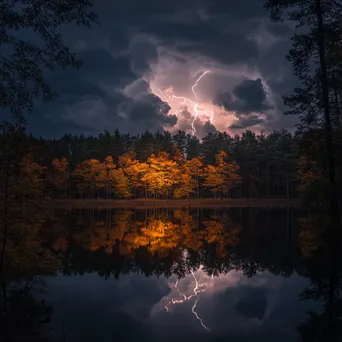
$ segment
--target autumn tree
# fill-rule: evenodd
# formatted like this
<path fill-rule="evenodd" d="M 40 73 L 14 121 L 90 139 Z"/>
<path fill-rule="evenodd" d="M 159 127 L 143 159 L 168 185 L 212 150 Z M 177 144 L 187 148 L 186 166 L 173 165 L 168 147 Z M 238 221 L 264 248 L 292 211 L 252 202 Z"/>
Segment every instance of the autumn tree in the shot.
<path fill-rule="evenodd" d="M 234 186 L 240 181 L 240 177 L 238 173 L 239 169 L 238 165 L 235 161 L 229 162 L 227 160 L 227 152 L 221 151 L 216 154 L 216 165 L 212 165 L 208 164 L 205 169 L 205 175 L 204 186 L 208 187 L 212 193 L 216 196 L 220 194 L 222 196 L 228 193 L 230 189 Z"/>
<path fill-rule="evenodd" d="M 104 185 L 102 178 L 100 178 L 100 182 L 98 177 L 101 173 L 101 164 L 98 160 L 94 159 L 89 159 L 91 160 L 86 160 L 78 165 L 76 167 L 73 173 L 73 178 L 74 176 L 76 182 L 77 188 L 81 194 L 89 198 L 94 198 L 99 189 Z"/>
<path fill-rule="evenodd" d="M 110 156 L 106 156 L 104 160 L 99 167 L 99 171 L 97 176 L 96 178 L 96 182 L 100 188 L 104 189 L 106 198 L 111 198 L 112 189 L 115 177 L 116 165 L 115 165 L 112 157 Z"/>
<path fill-rule="evenodd" d="M 149 178 L 144 176 L 149 172 L 149 166 L 147 163 L 141 162 L 136 162 L 129 167 L 127 171 L 129 175 L 130 179 L 130 185 L 134 187 L 136 191 L 135 192 L 136 196 L 138 194 L 137 190 L 141 189 L 142 187 L 145 198 L 147 198 L 148 194 L 148 184 Z"/>
<path fill-rule="evenodd" d="M 99 167 L 99 171 L 97 175 L 96 180 L 97 187 L 105 190 L 105 198 L 111 198 L 112 192 L 116 198 L 125 198 L 130 196 L 129 181 L 122 167 L 116 168 L 112 156 L 107 156 L 104 161 Z M 120 164 L 120 156 L 119 158 L 119 166 Z"/>
<path fill-rule="evenodd" d="M 126 198 L 131 196 L 130 186 L 129 185 L 129 181 L 122 168 L 119 168 L 112 171 L 113 179 L 113 191 L 116 197 L 119 198 Z"/>
<path fill-rule="evenodd" d="M 134 196 L 137 197 L 142 188 L 145 193 L 145 197 L 147 193 L 146 185 L 144 181 L 142 181 L 142 177 L 144 176 L 148 169 L 148 165 L 135 159 L 135 154 L 129 153 L 119 157 L 119 165 L 125 175 L 128 179 L 129 186 Z"/>
<path fill-rule="evenodd" d="M 176 198 L 185 198 L 190 199 L 191 195 L 195 190 L 196 184 L 194 180 L 191 176 L 191 175 L 185 167 L 184 166 L 181 170 L 180 168 L 180 173 L 178 179 L 177 185 L 175 189 L 173 194 L 175 199 Z"/>
<path fill-rule="evenodd" d="M 190 188 L 194 181 L 195 185 L 197 198 L 201 196 L 200 190 L 202 179 L 204 172 L 204 166 L 201 158 L 197 157 L 191 159 L 186 161 L 185 166 L 186 174 L 191 176 L 190 184 Z"/>
<path fill-rule="evenodd" d="M 15 198 L 20 204 L 22 200 L 25 205 L 25 199 L 34 197 L 35 198 L 45 198 L 44 183 L 44 177 L 46 173 L 46 167 L 41 165 L 35 161 L 32 153 L 27 153 L 22 159 L 19 164 L 19 176 L 16 183 L 16 188 L 13 189 L 13 193 L 16 193 Z"/>
<path fill-rule="evenodd" d="M 60 192 L 64 197 L 67 193 L 69 178 L 69 164 L 66 158 L 64 157 L 61 159 L 57 158 L 53 160 L 51 164 L 52 166 L 52 170 L 50 174 L 49 181 L 51 182 L 53 189 L 54 193 L 58 196 Z"/>
<path fill-rule="evenodd" d="M 153 155 L 148 158 L 147 163 L 149 165 L 149 169 L 142 178 L 142 181 L 146 183 L 148 191 L 152 197 L 162 196 L 166 197 L 170 197 L 171 191 L 173 187 L 177 182 L 177 178 L 176 178 L 178 174 L 177 163 L 169 158 L 168 153 L 163 152 L 158 156 Z"/>

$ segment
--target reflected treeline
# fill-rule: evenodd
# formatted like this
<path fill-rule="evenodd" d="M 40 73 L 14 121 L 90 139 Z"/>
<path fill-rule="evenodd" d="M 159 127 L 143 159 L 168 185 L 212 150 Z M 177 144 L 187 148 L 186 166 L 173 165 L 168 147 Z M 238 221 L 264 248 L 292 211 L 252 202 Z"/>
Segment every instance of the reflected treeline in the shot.
<path fill-rule="evenodd" d="M 8 341 L 46 341 L 45 323 L 50 320 L 53 308 L 38 299 L 43 284 L 37 282 L 41 275 L 53 275 L 60 271 L 67 275 L 79 275 L 87 273 L 95 273 L 104 278 L 114 277 L 118 279 L 123 275 L 137 273 L 147 276 L 170 276 L 175 273 L 180 279 L 201 266 L 206 273 L 214 276 L 234 270 L 242 271 L 246 276 L 252 277 L 262 271 L 285 277 L 297 274 L 310 280 L 310 284 L 300 293 L 300 299 L 317 302 L 321 307 L 315 312 L 309 312 L 305 321 L 298 323 L 298 332 L 302 341 L 342 341 L 341 323 L 342 303 L 341 293 L 342 267 L 339 261 L 342 260 L 342 240 L 340 227 L 332 227 L 329 216 L 307 214 L 299 210 L 260 208 L 194 209 L 158 209 L 136 210 L 119 209 L 111 210 L 79 209 L 57 212 L 54 217 L 38 215 L 39 211 L 33 212 L 31 219 L 24 225 L 24 214 L 15 225 L 16 229 L 9 235 L 1 280 L 0 303 L 1 316 L 0 333 Z M 20 233 L 16 240 L 14 235 Z"/>
<path fill-rule="evenodd" d="M 140 273 L 146 276 L 157 275 L 170 276 L 175 273 L 180 279 L 201 266 L 208 275 L 217 275 L 234 270 L 239 270 L 251 278 L 259 272 L 266 272 L 287 277 L 295 273 L 310 280 L 310 285 L 304 289 L 300 295 L 300 299 L 313 301 L 320 304 L 320 309 L 315 312 L 308 312 L 306 321 L 298 322 L 298 332 L 302 341 L 342 341 L 341 317 L 342 309 L 342 268 L 339 260 L 342 260 L 342 240 L 340 226 L 332 230 L 329 216 L 319 215 L 308 215 L 288 209 L 248 208 L 233 208 L 225 210 L 209 209 L 195 209 L 171 210 L 167 209 L 131 210 L 71 210 L 60 213 L 58 222 L 54 222 L 54 227 L 48 226 L 42 232 L 41 238 L 45 245 L 64 256 L 62 271 L 68 275 L 95 272 L 100 276 L 119 278 L 121 274 Z"/>
<path fill-rule="evenodd" d="M 53 340 L 47 337 L 45 329 L 46 324 L 50 321 L 52 313 L 52 308 L 49 304 L 39 299 L 39 294 L 44 290 L 44 282 L 40 280 L 42 276 L 54 275 L 61 268 L 61 256 L 44 247 L 41 242 L 40 235 L 42 231 L 43 224 L 52 218 L 51 213 L 44 210 L 34 210 L 31 206 L 31 211 L 26 212 L 25 209 L 17 210 L 11 215 L 9 215 L 8 220 L 11 224 L 6 237 L 6 247 L 3 254 L 2 263 L 2 267 L 0 275 L 0 335 L 2 341 L 11 342 L 19 342 L 64 341 L 63 339 Z M 4 234 L 0 239 L 0 243 L 3 247 Z"/>
<path fill-rule="evenodd" d="M 342 227 L 335 225 L 330 215 L 315 215 L 306 216 L 300 220 L 301 224 L 299 237 L 302 250 L 302 254 L 304 258 L 305 276 L 310 279 L 310 285 L 304 289 L 300 296 L 301 300 L 310 300 L 320 304 L 320 309 L 316 311 L 311 311 L 307 313 L 307 320 L 299 325 L 298 329 L 303 341 L 342 341 L 342 267 L 341 263 L 342 257 Z"/>
<path fill-rule="evenodd" d="M 154 275 L 162 275 L 169 276 L 173 274 L 183 277 L 193 269 L 202 265 L 207 273 L 215 275 L 237 269 L 252 277 L 258 271 L 267 270 L 277 274 L 290 275 L 298 266 L 300 249 L 297 242 L 298 230 L 297 215 L 290 210 L 259 208 L 232 208 L 227 210 L 211 209 L 185 209 L 175 210 L 165 209 L 133 210 L 120 209 L 112 210 L 72 210 L 61 212 L 58 221 L 46 227 L 42 234 L 41 238 L 51 249 L 64 255 L 63 272 L 67 274 L 82 274 L 86 272 L 97 272 L 101 277 L 114 275 L 117 279 L 121 274 L 132 272 L 142 273 L 147 276 Z"/>
<path fill-rule="evenodd" d="M 9 342 L 30 341 L 41 342 L 49 340 L 44 333 L 44 326 L 51 320 L 52 310 L 51 306 L 44 301 L 38 300 L 34 295 L 35 290 L 39 289 L 41 286 L 35 282 L 26 282 L 6 283 L 2 280 L 1 287 L 0 308 L 1 312 L 0 333 L 3 341 Z"/>

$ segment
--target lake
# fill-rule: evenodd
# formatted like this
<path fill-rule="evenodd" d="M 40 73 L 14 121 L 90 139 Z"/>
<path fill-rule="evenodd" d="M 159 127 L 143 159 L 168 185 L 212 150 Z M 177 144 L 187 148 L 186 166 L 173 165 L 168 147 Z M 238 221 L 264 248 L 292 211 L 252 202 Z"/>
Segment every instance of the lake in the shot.
<path fill-rule="evenodd" d="M 34 276 L 38 284 L 31 287 L 35 303 L 28 309 L 38 313 L 37 305 L 45 306 L 45 321 L 38 315 L 40 325 L 25 326 L 27 336 L 31 335 L 27 332 L 34 326 L 39 336 L 46 336 L 54 341 L 179 341 L 312 341 L 315 336 L 319 336 L 327 322 L 325 318 L 333 309 L 326 306 L 335 299 L 334 291 L 341 278 L 336 268 L 328 267 L 327 260 L 332 256 L 325 250 L 336 251 L 307 228 L 311 224 L 299 208 L 264 208 L 188 209 L 108 209 L 104 210 L 86 209 L 73 209 L 57 211 L 58 220 L 45 225 L 39 233 L 39 245 L 59 260 L 57 272 L 50 275 Z M 17 323 L 16 330 L 22 326 Z M 331 322 L 335 319 L 328 315 Z"/>

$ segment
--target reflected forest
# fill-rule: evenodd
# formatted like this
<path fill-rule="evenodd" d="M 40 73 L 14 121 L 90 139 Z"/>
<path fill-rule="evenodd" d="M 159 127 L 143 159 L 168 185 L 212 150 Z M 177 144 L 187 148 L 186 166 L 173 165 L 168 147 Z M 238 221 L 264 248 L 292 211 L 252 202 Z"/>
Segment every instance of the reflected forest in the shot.
<path fill-rule="evenodd" d="M 327 218 L 307 213 L 304 209 L 280 208 L 248 208 L 237 207 L 224 209 L 213 208 L 171 209 L 82 209 L 56 210 L 54 217 L 41 215 L 44 211 L 23 213 L 13 222 L 11 232 L 7 237 L 6 257 L 2 261 L 2 275 L 1 300 L 3 319 L 1 326 L 2 336 L 7 336 L 9 341 L 45 341 L 48 336 L 51 341 L 67 340 L 68 333 L 60 328 L 59 334 L 50 336 L 47 330 L 53 310 L 47 301 L 37 299 L 37 293 L 44 291 L 45 282 L 52 277 L 95 275 L 107 281 L 112 278 L 119 283 L 122 277 L 136 274 L 145 277 L 176 277 L 179 282 L 192 274 L 199 283 L 198 290 L 187 297 L 197 304 L 206 288 L 196 277 L 200 271 L 214 282 L 224 275 L 238 272 L 249 280 L 266 273 L 287 279 L 297 275 L 308 280 L 308 285 L 298 294 L 298 300 L 317 302 L 316 310 L 307 312 L 307 319 L 298 323 L 297 330 L 303 341 L 312 341 L 313 337 L 327 338 L 330 334 L 342 338 L 340 327 L 342 271 L 339 261 L 342 241 L 340 231 L 326 235 Z M 173 313 L 173 306 L 182 301 L 183 292 L 178 292 L 160 310 Z"/>

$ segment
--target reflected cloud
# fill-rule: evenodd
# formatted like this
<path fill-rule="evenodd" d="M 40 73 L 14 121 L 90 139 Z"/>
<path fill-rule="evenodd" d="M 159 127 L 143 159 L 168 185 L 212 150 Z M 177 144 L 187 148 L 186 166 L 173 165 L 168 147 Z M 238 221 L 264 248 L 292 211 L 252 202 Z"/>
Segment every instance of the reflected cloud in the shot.
<path fill-rule="evenodd" d="M 198 269 L 181 279 L 172 276 L 167 282 L 170 292 L 165 296 L 152 308 L 150 317 L 154 324 L 160 320 L 160 317 L 167 313 L 169 319 L 174 319 L 174 315 L 179 315 L 188 322 L 189 326 L 193 325 L 193 315 L 197 321 L 198 326 L 209 332 L 230 328 L 234 330 L 252 329 L 261 327 L 269 318 L 273 311 L 277 303 L 280 289 L 285 282 L 285 279 L 281 277 L 275 277 L 269 273 L 259 273 L 253 278 L 249 278 L 244 275 L 242 271 L 233 270 L 225 274 L 221 274 L 217 276 L 209 276 L 204 270 L 202 265 Z M 223 313 L 216 310 L 219 305 L 218 303 L 223 301 L 227 304 Z M 222 325 L 222 317 L 226 317 L 229 321 Z"/>

